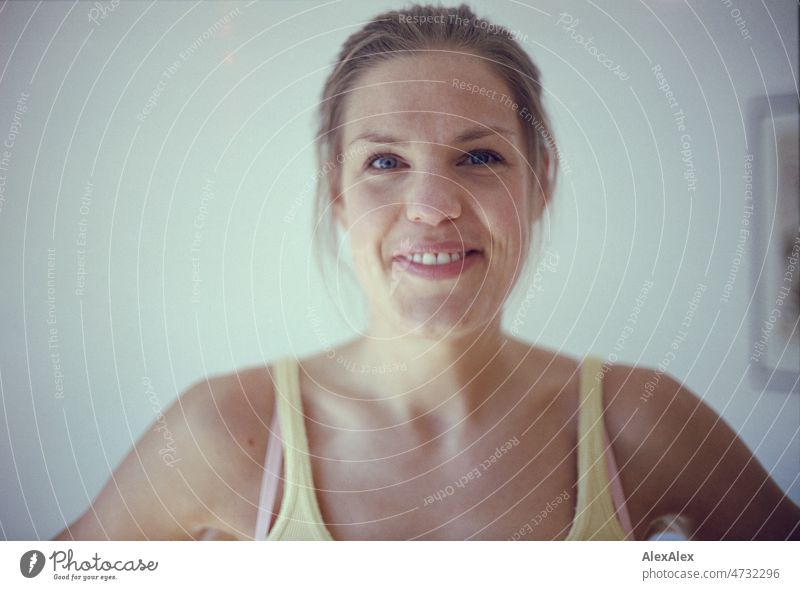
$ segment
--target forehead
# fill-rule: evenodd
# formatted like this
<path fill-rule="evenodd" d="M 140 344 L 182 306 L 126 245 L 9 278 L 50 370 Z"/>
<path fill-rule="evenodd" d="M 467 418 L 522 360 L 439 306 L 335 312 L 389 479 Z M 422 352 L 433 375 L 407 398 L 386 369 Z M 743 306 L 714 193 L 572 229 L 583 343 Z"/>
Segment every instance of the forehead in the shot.
<path fill-rule="evenodd" d="M 520 135 L 519 113 L 511 107 L 510 91 L 506 83 L 492 69 L 487 61 L 476 56 L 454 52 L 433 51 L 389 59 L 372 67 L 359 77 L 353 90 L 347 95 L 344 112 L 343 145 L 348 145 L 350 140 L 368 131 L 375 131 L 419 141 L 433 141 L 445 144 L 463 130 L 480 125 L 510 129 Z"/>

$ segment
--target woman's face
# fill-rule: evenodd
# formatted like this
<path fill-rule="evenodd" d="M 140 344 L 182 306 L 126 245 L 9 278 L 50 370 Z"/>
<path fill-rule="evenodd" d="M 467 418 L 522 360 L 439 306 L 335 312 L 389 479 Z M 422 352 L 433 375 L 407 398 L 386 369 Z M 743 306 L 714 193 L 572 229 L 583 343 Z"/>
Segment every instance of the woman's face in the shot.
<path fill-rule="evenodd" d="M 342 133 L 341 196 L 333 210 L 349 237 L 357 274 L 369 300 L 372 330 L 384 334 L 414 333 L 432 337 L 465 333 L 499 321 L 501 309 L 524 264 L 530 242 L 530 224 L 542 212 L 533 199 L 533 173 L 524 159 L 526 140 L 518 106 L 515 110 L 508 86 L 480 59 L 469 55 L 433 52 L 423 56 L 394 58 L 365 72 L 346 99 Z"/>

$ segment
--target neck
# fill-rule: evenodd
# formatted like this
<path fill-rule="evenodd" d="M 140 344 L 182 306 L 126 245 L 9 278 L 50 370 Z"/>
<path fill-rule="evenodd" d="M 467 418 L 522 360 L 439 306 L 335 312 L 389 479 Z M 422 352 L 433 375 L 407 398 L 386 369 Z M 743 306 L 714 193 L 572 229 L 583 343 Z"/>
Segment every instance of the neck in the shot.
<path fill-rule="evenodd" d="M 489 396 L 493 394 L 514 371 L 515 363 L 519 362 L 519 347 L 514 345 L 514 340 L 503 333 L 499 321 L 473 332 L 444 337 L 427 337 L 413 334 L 391 337 L 384 331 L 373 328 L 367 331 L 364 337 L 354 343 L 353 356 L 372 375 L 368 378 L 369 388 L 376 397 L 393 405 L 400 418 L 412 419 L 429 414 L 448 423 L 456 423 L 471 416 Z"/>

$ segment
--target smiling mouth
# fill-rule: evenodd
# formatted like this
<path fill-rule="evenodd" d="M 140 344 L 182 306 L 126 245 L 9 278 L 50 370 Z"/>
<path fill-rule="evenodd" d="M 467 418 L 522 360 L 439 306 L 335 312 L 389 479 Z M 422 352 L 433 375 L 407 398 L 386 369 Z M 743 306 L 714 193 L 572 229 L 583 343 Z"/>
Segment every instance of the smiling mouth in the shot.
<path fill-rule="evenodd" d="M 465 252 L 433 252 L 417 253 L 397 256 L 395 259 L 401 262 L 410 263 L 426 266 L 447 266 L 475 255 L 480 254 L 480 250 L 472 249 Z"/>
<path fill-rule="evenodd" d="M 410 255 L 398 255 L 393 260 L 393 268 L 402 272 L 422 279 L 433 280 L 439 280 L 456 279 L 466 272 L 482 257 L 482 251 L 473 249 L 462 253 L 445 253 L 445 257 L 438 253 L 429 252 Z M 399 275 L 394 280 L 399 280 Z"/>

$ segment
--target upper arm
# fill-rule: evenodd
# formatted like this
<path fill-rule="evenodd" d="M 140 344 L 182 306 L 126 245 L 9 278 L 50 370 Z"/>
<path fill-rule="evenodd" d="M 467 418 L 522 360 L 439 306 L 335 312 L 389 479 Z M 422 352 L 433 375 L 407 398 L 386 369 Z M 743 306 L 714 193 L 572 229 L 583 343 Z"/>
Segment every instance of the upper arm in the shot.
<path fill-rule="evenodd" d="M 605 391 L 609 437 L 617 439 L 612 447 L 621 468 L 620 476 L 627 495 L 637 539 L 652 534 L 651 523 L 660 518 L 678 516 L 687 528 L 686 533 L 693 539 L 712 540 L 800 539 L 800 509 L 789 500 L 744 443 L 718 414 L 689 390 L 666 374 L 650 369 L 634 369 L 618 366 Z"/>
<path fill-rule="evenodd" d="M 219 378 L 197 382 L 183 393 L 164 414 L 155 420 L 114 472 L 92 504 L 82 516 L 56 536 L 53 540 L 84 540 L 191 539 L 204 524 L 215 521 L 221 479 L 230 478 L 238 462 L 229 460 L 230 445 L 239 442 L 230 432 L 240 432 L 241 399 L 247 395 L 243 387 L 233 387 L 228 379 Z"/>

